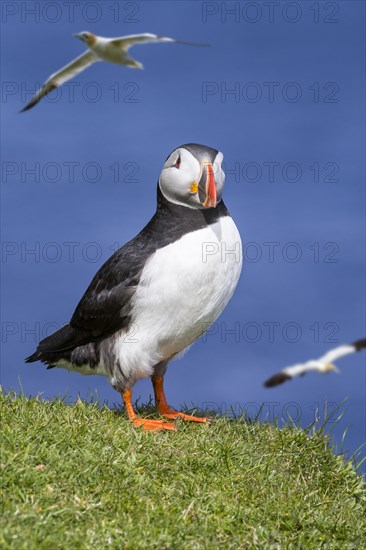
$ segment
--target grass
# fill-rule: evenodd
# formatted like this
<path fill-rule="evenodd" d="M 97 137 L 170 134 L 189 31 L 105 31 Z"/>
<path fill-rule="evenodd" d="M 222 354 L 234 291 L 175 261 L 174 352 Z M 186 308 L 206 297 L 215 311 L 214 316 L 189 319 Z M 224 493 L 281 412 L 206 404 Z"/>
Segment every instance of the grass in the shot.
<path fill-rule="evenodd" d="M 1 393 L 2 444 L 1 455 L 2 489 L 2 523 L 0 546 L 5 549 L 140 549 L 170 549 L 307 548 L 366 548 L 366 500 L 365 485 L 351 464 L 332 452 L 323 433 L 312 434 L 295 427 L 278 428 L 270 424 L 218 418 L 212 425 L 196 425 L 179 422 L 178 432 L 148 433 L 131 427 L 123 412 L 81 402 L 70 406 L 59 400 L 49 402 Z"/>

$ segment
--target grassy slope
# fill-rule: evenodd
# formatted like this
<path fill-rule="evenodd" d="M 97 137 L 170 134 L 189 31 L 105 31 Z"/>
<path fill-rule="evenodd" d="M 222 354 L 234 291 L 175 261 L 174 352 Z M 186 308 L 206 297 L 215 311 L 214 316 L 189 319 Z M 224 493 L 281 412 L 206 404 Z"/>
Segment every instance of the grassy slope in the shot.
<path fill-rule="evenodd" d="M 292 428 L 279 429 L 272 425 L 218 419 L 212 426 L 179 423 L 179 432 L 146 433 L 130 426 L 123 414 L 92 404 L 67 405 L 57 400 L 50 403 L 22 397 L 13 398 L 1 395 L 2 423 L 3 432 L 1 456 L 3 503 L 1 547 L 18 549 L 141 548 L 165 549 L 240 548 L 352 548 L 366 547 L 365 487 L 350 464 L 332 454 L 324 435 L 316 434 L 311 437 L 301 430 Z"/>

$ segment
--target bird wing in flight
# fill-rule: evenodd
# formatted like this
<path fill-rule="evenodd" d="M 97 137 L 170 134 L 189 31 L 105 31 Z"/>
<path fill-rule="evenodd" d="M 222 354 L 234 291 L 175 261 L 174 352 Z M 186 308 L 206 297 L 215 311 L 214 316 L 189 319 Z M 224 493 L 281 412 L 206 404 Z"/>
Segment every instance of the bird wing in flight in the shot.
<path fill-rule="evenodd" d="M 352 345 L 355 349 L 357 352 L 361 350 L 366 348 L 366 338 L 355 341 L 355 342 L 352 343 Z"/>
<path fill-rule="evenodd" d="M 285 368 L 281 371 L 277 373 L 264 382 L 264 387 L 273 387 L 277 385 L 281 384 L 297 376 L 306 374 L 307 368 L 306 362 L 303 364 L 298 364 Z"/>
<path fill-rule="evenodd" d="M 349 354 L 354 353 L 366 348 L 366 339 L 361 339 L 349 345 L 343 345 L 333 349 L 328 352 L 322 357 L 319 360 L 325 363 L 330 363 Z"/>
<path fill-rule="evenodd" d="M 57 72 L 51 75 L 29 103 L 20 111 L 23 112 L 28 110 L 33 107 L 45 96 L 53 90 L 72 78 L 81 72 L 91 64 L 99 60 L 99 58 L 94 55 L 92 51 L 88 50 L 72 61 Z"/>
<path fill-rule="evenodd" d="M 325 354 L 320 358 L 319 357 L 319 361 L 324 362 L 324 364 L 331 363 L 342 357 L 355 352 L 356 348 L 352 345 L 341 345 L 331 350 Z"/>
<path fill-rule="evenodd" d="M 143 33 L 145 34 L 130 35 L 118 38 L 111 39 L 111 43 L 124 50 L 127 52 L 129 48 L 137 44 L 145 43 L 158 42 L 170 42 L 187 45 L 194 46 L 208 46 L 208 44 L 198 43 L 191 42 L 178 40 L 171 38 L 157 35 L 149 33 Z"/>

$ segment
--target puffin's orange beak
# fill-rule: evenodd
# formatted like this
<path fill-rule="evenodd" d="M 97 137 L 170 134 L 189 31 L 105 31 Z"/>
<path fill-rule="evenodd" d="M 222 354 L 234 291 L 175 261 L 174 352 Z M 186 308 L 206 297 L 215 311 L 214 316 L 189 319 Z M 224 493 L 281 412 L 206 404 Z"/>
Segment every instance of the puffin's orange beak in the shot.
<path fill-rule="evenodd" d="M 212 208 L 216 207 L 217 203 L 216 183 L 215 180 L 213 168 L 211 163 L 207 162 L 203 164 L 202 173 L 198 187 L 199 199 L 202 205 L 207 208 Z"/>

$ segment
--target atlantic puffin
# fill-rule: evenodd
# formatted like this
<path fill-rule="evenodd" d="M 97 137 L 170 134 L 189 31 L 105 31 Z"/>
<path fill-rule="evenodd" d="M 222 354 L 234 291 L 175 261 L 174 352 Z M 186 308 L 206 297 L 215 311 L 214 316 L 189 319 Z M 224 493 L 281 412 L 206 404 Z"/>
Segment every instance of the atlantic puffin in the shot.
<path fill-rule="evenodd" d="M 170 360 L 180 355 L 198 339 L 216 320 L 229 302 L 237 285 L 242 267 L 242 246 L 239 232 L 221 197 L 225 178 L 222 166 L 223 154 L 212 147 L 191 143 L 176 148 L 167 158 L 157 183 L 157 206 L 155 214 L 140 233 L 114 253 L 95 275 L 76 308 L 69 323 L 40 342 L 35 353 L 26 359 L 28 363 L 40 360 L 50 368 L 59 367 L 85 374 L 108 376 L 111 384 L 122 396 L 128 417 L 134 426 L 139 426 L 148 431 L 175 430 L 175 424 L 164 420 L 155 420 L 138 417 L 132 405 L 132 387 L 139 378 L 151 377 L 157 409 L 163 417 L 171 420 L 179 418 L 202 423 L 210 420 L 185 414 L 169 408 L 164 391 L 164 377 Z"/>

